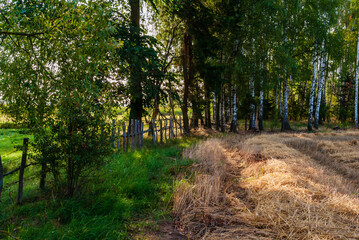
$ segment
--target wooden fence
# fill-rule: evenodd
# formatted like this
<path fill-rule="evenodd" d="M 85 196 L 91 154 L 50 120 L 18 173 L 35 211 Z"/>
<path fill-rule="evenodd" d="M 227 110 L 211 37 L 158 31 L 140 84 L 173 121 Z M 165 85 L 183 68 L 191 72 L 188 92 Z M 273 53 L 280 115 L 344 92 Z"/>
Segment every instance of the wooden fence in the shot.
<path fill-rule="evenodd" d="M 18 191 L 18 194 L 17 203 L 20 204 L 22 203 L 23 190 L 24 174 L 24 169 L 30 166 L 35 164 L 31 163 L 27 165 L 26 164 L 27 157 L 28 143 L 29 139 L 28 138 L 24 138 L 23 143 L 23 150 L 21 162 L 21 166 L 7 173 L 4 173 L 4 169 L 2 164 L 1 155 L 0 158 L 0 202 L 1 200 L 1 194 L 3 189 L 4 177 L 5 177 L 19 171 Z"/>
<path fill-rule="evenodd" d="M 112 133 L 114 141 L 114 146 L 118 151 L 122 148 L 124 152 L 131 150 L 135 150 L 143 147 L 145 133 L 149 133 L 150 136 L 152 136 L 152 140 L 154 144 L 163 143 L 169 139 L 175 139 L 178 135 L 183 133 L 182 122 L 181 117 L 178 119 L 172 117 L 169 119 L 160 119 L 156 121 L 153 118 L 148 125 L 148 129 L 144 131 L 144 122 L 137 120 L 132 119 L 127 127 L 125 123 L 116 122 L 116 120 L 113 120 L 112 125 Z"/>

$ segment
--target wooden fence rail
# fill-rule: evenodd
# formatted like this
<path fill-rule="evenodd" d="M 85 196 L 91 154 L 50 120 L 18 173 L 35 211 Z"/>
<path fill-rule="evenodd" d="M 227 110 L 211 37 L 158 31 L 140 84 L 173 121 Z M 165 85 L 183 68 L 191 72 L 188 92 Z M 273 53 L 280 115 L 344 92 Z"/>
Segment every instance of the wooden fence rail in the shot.
<path fill-rule="evenodd" d="M 157 122 L 155 119 L 151 119 L 150 123 L 148 125 L 148 129 L 144 130 L 145 125 L 142 121 L 131 119 L 128 126 L 126 126 L 126 123 L 116 122 L 114 119 L 112 122 L 112 133 L 114 141 L 113 145 L 118 151 L 122 148 L 124 152 L 131 150 L 139 149 L 143 147 L 144 139 L 144 134 L 149 133 L 152 137 L 153 144 L 163 143 L 169 139 L 175 139 L 178 135 L 178 129 L 181 135 L 183 131 L 180 117 L 178 121 L 172 117 L 169 119 L 159 119 Z"/>

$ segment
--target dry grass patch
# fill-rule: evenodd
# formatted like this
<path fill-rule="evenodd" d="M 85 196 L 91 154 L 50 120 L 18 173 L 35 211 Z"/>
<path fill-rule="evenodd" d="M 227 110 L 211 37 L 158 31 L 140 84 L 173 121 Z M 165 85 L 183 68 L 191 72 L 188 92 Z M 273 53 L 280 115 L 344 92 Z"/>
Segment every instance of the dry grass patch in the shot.
<path fill-rule="evenodd" d="M 336 141 L 336 137 L 344 138 L 345 133 L 338 133 L 334 135 L 330 134 L 281 134 L 261 135 L 246 137 L 231 136 L 223 139 L 211 139 L 201 143 L 195 147 L 184 152 L 184 156 L 197 161 L 192 170 L 192 175 L 178 182 L 174 198 L 174 208 L 177 219 L 177 224 L 187 236 L 196 239 L 275 239 L 279 238 L 290 239 L 359 239 L 359 200 L 357 194 L 357 185 L 354 178 L 348 178 L 340 172 L 334 170 L 331 163 L 325 163 L 335 154 L 338 142 L 349 147 L 357 147 L 353 139 Z M 319 138 L 332 138 L 333 142 L 327 139 L 321 143 Z M 355 134 L 347 138 L 355 138 L 359 135 Z M 336 149 L 332 154 L 328 149 Z"/>

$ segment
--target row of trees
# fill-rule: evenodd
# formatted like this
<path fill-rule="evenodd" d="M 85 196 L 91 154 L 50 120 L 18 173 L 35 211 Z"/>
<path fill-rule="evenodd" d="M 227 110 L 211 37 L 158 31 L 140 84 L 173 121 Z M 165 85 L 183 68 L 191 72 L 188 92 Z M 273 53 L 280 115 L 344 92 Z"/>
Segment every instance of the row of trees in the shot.
<path fill-rule="evenodd" d="M 33 147 L 36 152 L 36 160 L 42 165 L 41 186 L 45 186 L 46 173 L 51 172 L 54 179 L 54 188 L 58 188 L 66 181 L 69 195 L 74 193 L 81 174 L 86 169 L 98 166 L 110 151 L 107 136 L 111 136 L 108 124 L 119 107 L 127 107 L 129 119 L 157 118 L 163 105 L 168 113 L 173 114 L 178 106 L 182 111 L 185 133 L 201 124 L 207 127 L 225 130 L 225 123 L 231 123 L 231 131 L 237 131 L 237 119 L 249 120 L 249 128 L 263 130 L 263 119 L 281 119 L 283 131 L 291 129 L 290 120 L 308 119 L 308 130 L 312 130 L 313 120 L 315 129 L 321 123 L 334 118 L 344 122 L 351 121 L 358 127 L 358 50 L 357 46 L 359 23 L 357 23 L 358 1 L 340 0 L 263 0 L 257 1 L 239 0 L 155 0 L 142 2 L 138 0 L 116 1 L 102 0 L 94 1 L 65 0 L 61 1 L 43 0 L 22 0 L 16 1 L 0 0 L 0 87 L 3 110 L 16 121 L 26 125 L 34 135 Z M 150 28 L 141 24 L 151 22 Z"/>

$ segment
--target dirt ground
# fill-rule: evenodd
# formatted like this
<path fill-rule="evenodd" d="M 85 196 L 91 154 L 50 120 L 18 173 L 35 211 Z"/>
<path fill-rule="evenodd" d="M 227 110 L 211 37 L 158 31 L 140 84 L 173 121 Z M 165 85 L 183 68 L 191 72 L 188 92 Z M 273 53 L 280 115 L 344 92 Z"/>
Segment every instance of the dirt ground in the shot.
<path fill-rule="evenodd" d="M 290 133 L 245 135 L 233 135 L 222 138 L 209 139 L 184 152 L 184 157 L 192 159 L 196 161 L 192 168 L 180 178 L 174 197 L 174 210 L 176 217 L 176 227 L 189 239 L 359 239 L 359 130 L 319 133 Z"/>

